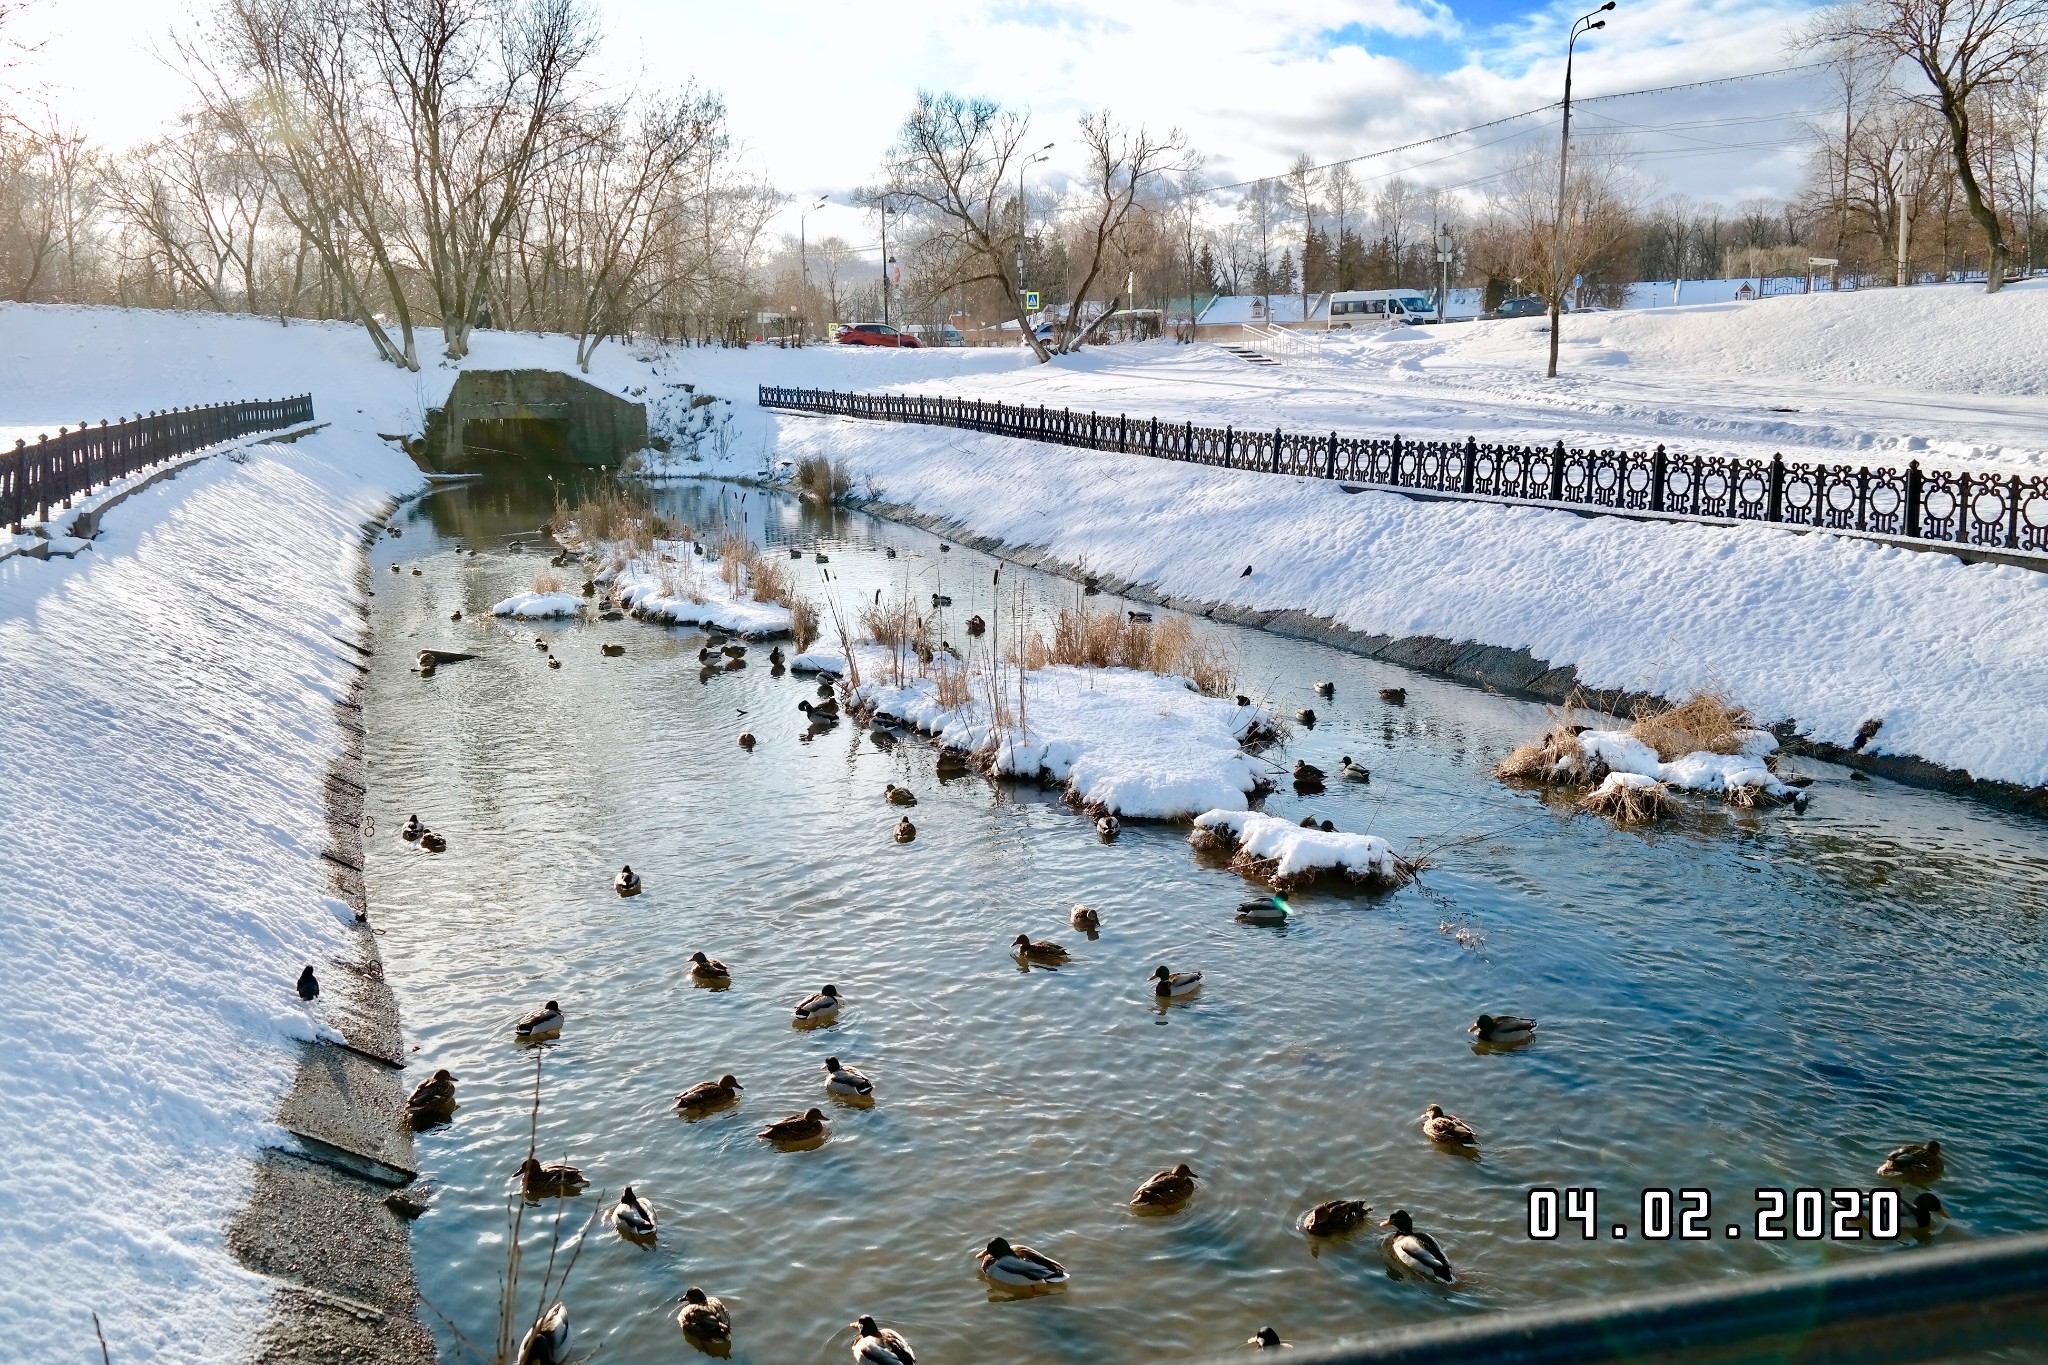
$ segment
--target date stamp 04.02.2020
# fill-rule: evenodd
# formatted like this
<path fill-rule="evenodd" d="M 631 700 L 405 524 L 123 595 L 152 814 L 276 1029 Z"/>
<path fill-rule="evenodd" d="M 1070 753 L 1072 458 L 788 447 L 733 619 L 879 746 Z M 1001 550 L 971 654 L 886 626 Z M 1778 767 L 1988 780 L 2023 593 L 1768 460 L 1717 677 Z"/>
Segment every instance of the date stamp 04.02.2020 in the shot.
<path fill-rule="evenodd" d="M 1647 1188 L 1641 1191 L 1633 1222 L 1602 1222 L 1599 1190 L 1589 1187 L 1538 1187 L 1529 1189 L 1527 1233 L 1531 1240 L 1548 1241 L 1574 1235 L 1585 1240 L 1707 1241 L 1721 1239 L 1832 1241 L 1885 1240 L 1912 1233 L 1925 1218 L 1894 1189 L 1757 1188 L 1751 1208 L 1733 1220 L 1716 1221 L 1712 1194 L 1706 1189 Z"/>

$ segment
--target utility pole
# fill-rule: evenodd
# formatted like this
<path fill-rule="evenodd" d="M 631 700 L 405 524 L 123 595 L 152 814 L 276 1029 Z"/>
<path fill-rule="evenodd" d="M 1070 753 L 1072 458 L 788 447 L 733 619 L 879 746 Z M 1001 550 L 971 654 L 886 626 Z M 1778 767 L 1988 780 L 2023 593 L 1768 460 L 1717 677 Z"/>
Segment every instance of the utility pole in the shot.
<path fill-rule="evenodd" d="M 804 344 L 805 334 L 804 329 L 807 322 L 810 297 L 808 280 L 806 220 L 809 212 L 814 211 L 828 202 L 829 196 L 821 196 L 800 214 L 800 280 L 798 320 L 799 324 L 798 341 L 800 346 Z"/>
<path fill-rule="evenodd" d="M 1605 21 L 1594 17 L 1615 8 L 1616 0 L 1606 0 L 1606 3 L 1582 16 L 1574 22 L 1568 40 L 1562 109 L 1563 113 L 1557 194 L 1553 226 L 1554 251 L 1550 319 L 1551 323 L 1547 377 L 1556 378 L 1559 343 L 1561 302 L 1564 285 L 1564 253 L 1563 230 L 1566 196 L 1572 66 L 1572 58 L 1577 38 L 1587 32 L 1605 27 Z"/>
<path fill-rule="evenodd" d="M 1441 282 L 1437 307 L 1437 320 L 1441 325 L 1446 319 L 1450 271 L 1454 248 L 1454 242 L 1447 227 L 1440 227 L 1437 238 L 1437 257 L 1441 270 Z"/>

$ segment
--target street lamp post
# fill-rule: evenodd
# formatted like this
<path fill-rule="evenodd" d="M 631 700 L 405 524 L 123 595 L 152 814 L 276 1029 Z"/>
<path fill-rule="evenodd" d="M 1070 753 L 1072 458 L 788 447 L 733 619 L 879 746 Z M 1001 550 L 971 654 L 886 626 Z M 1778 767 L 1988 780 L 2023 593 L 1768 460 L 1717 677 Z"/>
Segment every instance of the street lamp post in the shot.
<path fill-rule="evenodd" d="M 892 261 L 888 248 L 887 235 L 887 224 L 893 209 L 884 201 L 881 207 L 881 232 L 883 323 L 886 327 L 890 322 L 890 268 Z"/>
<path fill-rule="evenodd" d="M 1554 245 L 1549 353 L 1547 377 L 1556 378 L 1564 271 L 1564 252 L 1563 231 L 1569 139 L 1572 58 L 1577 38 L 1588 32 L 1605 27 L 1605 20 L 1594 17 L 1615 9 L 1616 0 L 1607 0 L 1604 4 L 1575 20 L 1568 37 L 1557 197 L 1553 225 L 1553 241 Z"/>
<path fill-rule="evenodd" d="M 806 221 L 809 212 L 816 210 L 828 202 L 830 196 L 821 196 L 800 213 L 800 278 L 799 301 L 799 346 L 804 343 L 804 328 L 808 318 L 809 293 L 807 259 L 807 240 Z"/>
<path fill-rule="evenodd" d="M 1437 239 L 1437 259 L 1440 264 L 1441 280 L 1437 310 L 1437 319 L 1440 324 L 1446 320 L 1450 267 L 1454 252 L 1454 241 L 1448 228 L 1440 228 Z"/>
<path fill-rule="evenodd" d="M 1019 163 L 1019 231 L 1016 257 L 1017 285 L 1020 296 L 1024 291 L 1025 282 L 1024 267 L 1027 220 L 1025 192 L 1025 173 L 1029 166 L 1049 159 L 1047 154 L 1056 143 L 1050 142 Z"/>

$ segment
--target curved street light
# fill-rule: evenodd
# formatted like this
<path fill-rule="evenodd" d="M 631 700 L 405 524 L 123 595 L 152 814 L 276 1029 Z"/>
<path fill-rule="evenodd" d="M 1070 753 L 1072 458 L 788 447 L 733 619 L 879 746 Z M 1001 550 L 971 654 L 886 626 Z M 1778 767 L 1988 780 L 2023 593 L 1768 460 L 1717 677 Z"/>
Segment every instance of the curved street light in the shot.
<path fill-rule="evenodd" d="M 807 321 L 810 297 L 807 263 L 807 218 L 809 213 L 817 210 L 829 201 L 829 196 L 819 196 L 816 201 L 800 212 L 800 256 L 799 345 L 803 343 L 803 329 Z"/>
<path fill-rule="evenodd" d="M 1020 297 L 1024 291 L 1024 262 L 1028 215 L 1026 211 L 1025 186 L 1025 171 L 1032 165 L 1049 160 L 1048 152 L 1057 144 L 1049 142 L 1019 163 L 1019 236 L 1016 255 L 1017 285 Z"/>
<path fill-rule="evenodd" d="M 1564 284 L 1564 250 L 1563 235 L 1569 142 L 1572 60 L 1577 39 L 1587 33 L 1605 27 L 1605 20 L 1595 17 L 1615 9 L 1617 0 L 1607 0 L 1604 4 L 1580 17 L 1573 24 L 1568 38 L 1562 110 L 1563 114 L 1557 191 L 1553 227 L 1553 297 L 1551 301 L 1551 328 L 1547 377 L 1556 378 L 1561 306 Z"/>

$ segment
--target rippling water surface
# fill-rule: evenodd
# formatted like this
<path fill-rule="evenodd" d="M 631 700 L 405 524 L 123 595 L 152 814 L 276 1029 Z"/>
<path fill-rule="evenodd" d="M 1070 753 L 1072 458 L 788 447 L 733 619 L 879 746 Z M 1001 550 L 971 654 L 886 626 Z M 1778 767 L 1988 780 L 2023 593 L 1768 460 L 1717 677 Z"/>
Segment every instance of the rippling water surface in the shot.
<path fill-rule="evenodd" d="M 797 705 L 813 684 L 765 667 L 701 675 L 698 632 L 630 621 L 537 627 L 490 621 L 489 604 L 528 585 L 543 556 L 507 547 L 546 515 L 547 489 L 500 478 L 426 498 L 376 550 L 370 880 L 375 921 L 421 1067 L 449 1066 L 461 1079 L 456 1120 L 418 1142 L 435 1203 L 413 1230 L 420 1280 L 433 1309 L 478 1344 L 491 1340 L 515 1168 L 525 1152 L 537 1053 L 543 1058 L 540 1154 L 583 1165 L 593 1189 L 565 1206 L 574 1222 L 631 1182 L 663 1218 L 652 1249 L 595 1228 L 567 1292 L 578 1346 L 622 1362 L 687 1356 L 672 1313 L 683 1287 L 698 1283 L 733 1306 L 737 1359 L 778 1364 L 842 1359 L 863 1311 L 903 1329 L 927 1360 L 1194 1360 L 1233 1349 L 1264 1322 L 1302 1343 L 1453 1315 L 1870 1255 L 1912 1254 L 1911 1244 L 1760 1243 L 1750 1235 L 1757 1187 L 1868 1187 L 1888 1145 L 1936 1135 L 1951 1145 L 1943 1242 L 2048 1225 L 2048 1107 L 2040 1103 L 2048 1014 L 2042 926 L 2048 826 L 1975 803 L 1788 760 L 1815 780 L 1805 815 L 1696 806 L 1653 834 L 1621 833 L 1497 784 L 1489 765 L 1545 724 L 1544 710 L 1308 644 L 1222 627 L 1244 691 L 1322 717 L 1275 758 L 1368 763 L 1372 784 L 1269 797 L 1266 808 L 1437 849 L 1421 882 L 1385 898 L 1307 892 L 1281 931 L 1234 922 L 1247 883 L 1189 850 L 1184 827 L 1133 824 L 1112 845 L 1046 792 L 936 776 L 928 745 L 881 746 L 854 724 L 809 740 Z M 661 493 L 676 514 L 801 547 L 805 588 L 853 609 L 880 586 L 950 593 L 952 627 L 990 603 L 992 562 L 916 530 L 708 483 Z M 1316 1248 L 1293 1227 L 1303 1209 L 1340 1195 L 1406 1209 L 1445 1245 L 1464 1278 L 1447 1294 L 1391 1278 L 1376 1234 Z M 1054 1296 L 1006 1302 L 976 1280 L 971 1253 L 997 1233 L 1060 1257 L 1074 1284 Z M 1638 1236 L 1643 1188 L 1711 1189 L 1713 1241 L 1651 1243 Z M 1528 1240 L 1531 1186 L 1597 1187 L 1601 1239 Z M 1146 1174 L 1183 1159 L 1203 1178 L 1182 1214 L 1135 1218 L 1123 1204 Z M 1483 1009 L 1539 1016 L 1534 1046 L 1482 1055 L 1462 1030 Z M 818 1104 L 831 1138 L 811 1152 L 781 1153 L 753 1137 L 764 1122 Z M 741 1105 L 695 1122 L 671 1112 L 674 1093 L 726 1071 L 746 1086 Z M 1416 1122 L 1430 1101 L 1468 1119 L 1483 1137 L 1477 1160 L 1431 1148 Z M 832 1103 L 821 1084 L 828 1054 L 875 1078 L 872 1109 Z M 1200 996 L 1161 1012 L 1145 979 L 1159 963 L 1206 973 Z M 511 1022 L 552 996 L 568 1014 L 558 1043 L 516 1046 Z M 833 1027 L 798 1032 L 789 1006 L 829 980 L 848 1002 Z M 1019 931 L 1069 945 L 1071 966 L 1023 972 L 1006 948 Z M 1002 579 L 1042 611 L 1075 600 L 1075 585 L 1010 567 Z M 891 842 L 890 781 L 917 791 L 915 843 Z M 414 811 L 451 841 L 439 857 L 413 851 L 394 831 Z M 694 987 L 685 958 L 699 948 L 731 964 L 729 990 Z M 423 681 L 406 668 L 425 645 L 480 653 Z M 526 1219 L 529 1268 L 546 1257 L 553 1203 Z M 609 878 L 626 861 L 645 876 L 646 894 L 619 900 Z M 1099 908 L 1099 938 L 1067 927 L 1076 902 Z"/>

